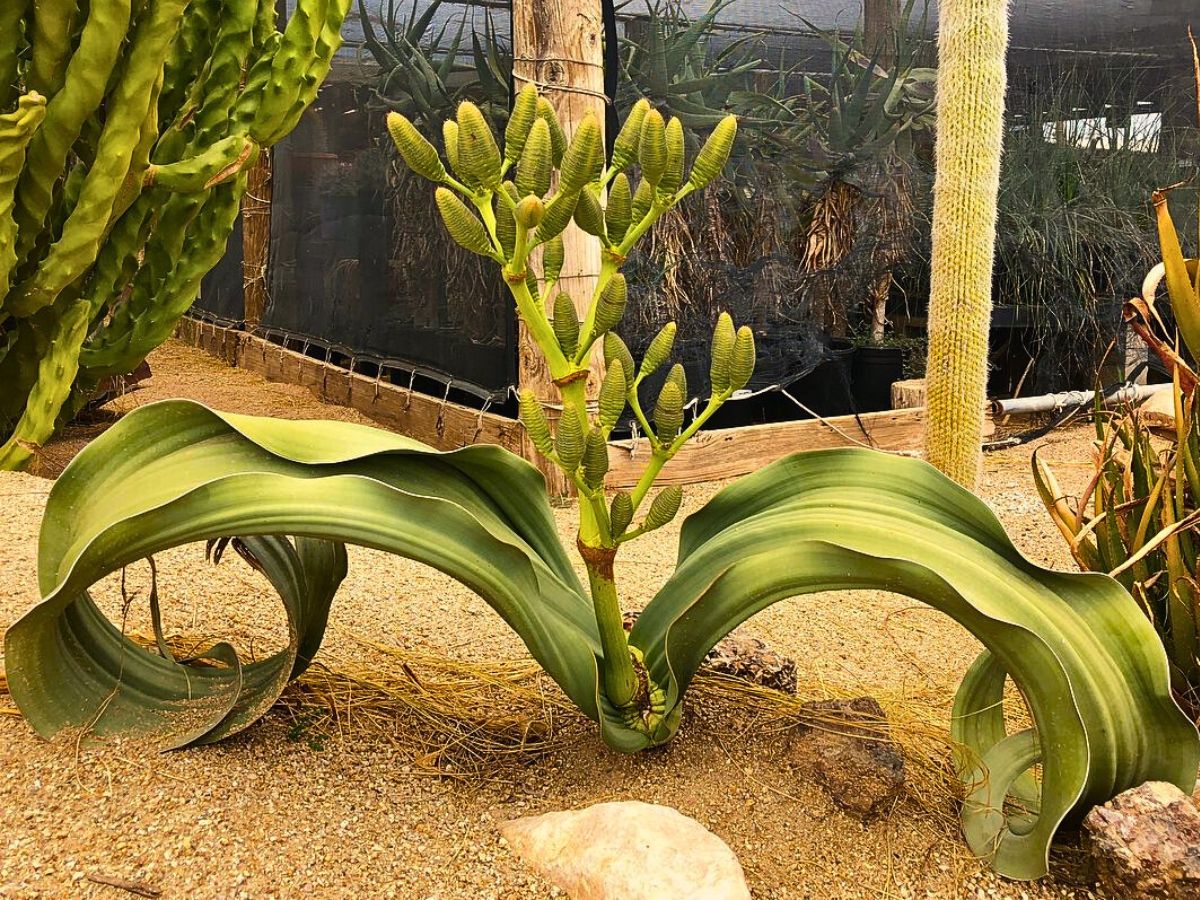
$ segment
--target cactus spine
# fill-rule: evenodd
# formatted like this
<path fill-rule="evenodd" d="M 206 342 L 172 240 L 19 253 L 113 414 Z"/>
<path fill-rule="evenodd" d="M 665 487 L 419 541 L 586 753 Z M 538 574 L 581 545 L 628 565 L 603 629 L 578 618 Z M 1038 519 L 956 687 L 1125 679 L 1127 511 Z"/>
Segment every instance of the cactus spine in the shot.
<path fill-rule="evenodd" d="M 25 466 L 103 377 L 130 371 L 170 333 L 196 296 L 201 278 L 221 258 L 246 188 L 246 171 L 265 148 L 288 132 L 315 97 L 340 42 L 340 26 L 352 0 L 299 0 L 282 33 L 276 32 L 274 0 L 93 0 L 87 5 L 68 0 L 18 1 L 0 10 L 0 348 L 0 469 Z M 440 162 L 429 146 L 417 146 L 413 161 L 436 176 Z M 28 66 L 19 66 L 20 34 L 28 40 Z"/>
<path fill-rule="evenodd" d="M 926 452 L 928 460 L 959 483 L 973 489 L 982 464 L 982 420 L 986 388 L 988 337 L 1004 110 L 1007 7 L 1005 0 L 946 0 L 940 8 L 938 117 L 932 241 L 927 398 Z"/>

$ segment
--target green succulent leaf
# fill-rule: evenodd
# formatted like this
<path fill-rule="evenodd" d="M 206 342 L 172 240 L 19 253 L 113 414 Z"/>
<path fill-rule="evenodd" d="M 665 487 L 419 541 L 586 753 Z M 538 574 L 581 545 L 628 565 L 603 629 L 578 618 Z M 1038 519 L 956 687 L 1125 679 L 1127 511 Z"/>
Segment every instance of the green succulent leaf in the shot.
<path fill-rule="evenodd" d="M 531 652 L 588 715 L 598 714 L 595 619 L 557 535 L 540 473 L 518 458 L 494 446 L 479 445 L 443 454 L 409 439 L 350 423 L 275 420 L 220 414 L 188 401 L 165 401 L 137 409 L 81 452 L 52 489 L 39 543 L 39 581 L 44 599 L 6 632 L 5 655 L 10 693 L 34 728 L 48 738 L 65 728 L 84 728 L 94 735 L 137 735 L 166 748 L 218 738 L 244 727 L 273 703 L 282 687 L 315 652 L 333 594 L 345 571 L 344 542 L 405 555 L 445 572 L 478 592 L 526 642 Z M 279 656 L 240 665 L 227 646 L 216 651 L 226 666 L 191 666 L 142 649 L 107 621 L 86 592 L 101 577 L 169 546 L 240 534 L 280 593 L 289 618 L 290 646 Z"/>
<path fill-rule="evenodd" d="M 631 642 L 642 650 L 652 678 L 666 689 L 668 711 L 675 707 L 708 650 L 741 622 L 780 599 L 834 589 L 859 588 L 903 593 L 952 616 L 988 648 L 961 685 L 951 731 L 968 751 L 959 768 L 970 791 L 962 820 L 971 849 L 1008 877 L 1035 878 L 1045 874 L 1050 840 L 1063 822 L 1077 822 L 1092 806 L 1147 780 L 1165 780 L 1190 792 L 1200 755 L 1197 731 L 1173 702 L 1165 658 L 1153 628 L 1123 587 L 1104 575 L 1055 573 L 1031 563 L 1018 552 L 984 503 L 922 461 L 853 448 L 804 453 L 788 457 L 728 487 L 683 524 L 677 570 L 643 611 L 631 632 Z M 1005 737 L 1002 695 L 1005 674 L 1015 681 L 1030 705 L 1038 736 Z M 1024 773 L 1034 761 L 1042 764 L 1041 791 L 1032 816 L 1009 816 L 1003 797 L 1028 801 L 1033 782 Z M 660 739 L 675 727 L 668 712 Z"/>

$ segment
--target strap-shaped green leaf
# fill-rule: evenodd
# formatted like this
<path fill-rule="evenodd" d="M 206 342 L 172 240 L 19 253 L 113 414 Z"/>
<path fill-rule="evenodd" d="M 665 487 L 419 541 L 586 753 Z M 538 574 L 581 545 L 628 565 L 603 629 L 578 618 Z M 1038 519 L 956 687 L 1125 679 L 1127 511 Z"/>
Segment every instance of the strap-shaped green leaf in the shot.
<path fill-rule="evenodd" d="M 524 461 L 494 446 L 477 446 L 443 454 L 400 436 L 351 423 L 279 421 L 218 414 L 193 402 L 171 401 L 141 407 L 90 445 L 67 469 L 51 491 L 39 544 L 39 582 L 44 599 L 7 632 L 5 646 L 10 692 L 30 723 L 46 737 L 73 726 L 101 734 L 140 734 L 166 747 L 223 736 L 245 726 L 264 711 L 319 643 L 325 615 L 345 565 L 340 542 L 355 543 L 413 558 L 449 574 L 480 594 L 525 641 L 531 653 L 585 713 L 597 718 L 599 644 L 592 610 L 556 534 L 541 475 Z M 128 640 L 95 608 L 86 589 L 106 574 L 168 547 L 231 535 L 276 535 L 248 544 L 262 561 L 288 612 L 291 637 L 286 655 L 255 665 L 200 670 L 163 659 Z M 295 547 L 279 535 L 300 535 Z"/>
<path fill-rule="evenodd" d="M 683 525 L 678 569 L 637 620 L 630 641 L 642 650 L 652 678 L 666 689 L 668 711 L 676 706 L 710 646 L 747 618 L 778 600 L 819 591 L 864 588 L 901 592 L 945 612 L 969 630 L 990 652 L 963 681 L 955 711 L 954 735 L 978 756 L 961 767 L 970 789 L 963 825 L 972 849 L 1006 875 L 1028 879 L 1045 873 L 1050 840 L 1061 823 L 1148 779 L 1166 780 L 1190 792 L 1200 757 L 1200 738 L 1172 700 L 1165 655 L 1153 628 L 1125 590 L 1106 575 L 1053 573 L 1028 561 L 1015 548 L 990 510 L 979 500 L 923 462 L 856 448 L 795 454 L 725 489 Z M 1036 738 L 1004 736 L 1002 697 L 1004 674 L 1011 675 L 1027 699 L 1037 729 Z M 1039 760 L 1043 768 L 1040 802 L 1025 771 Z M 1029 809 L 1014 818 L 1002 809 L 1006 793 Z M 668 721 L 648 743 L 665 742 L 674 729 Z M 979 784 L 984 768 L 993 782 Z"/>

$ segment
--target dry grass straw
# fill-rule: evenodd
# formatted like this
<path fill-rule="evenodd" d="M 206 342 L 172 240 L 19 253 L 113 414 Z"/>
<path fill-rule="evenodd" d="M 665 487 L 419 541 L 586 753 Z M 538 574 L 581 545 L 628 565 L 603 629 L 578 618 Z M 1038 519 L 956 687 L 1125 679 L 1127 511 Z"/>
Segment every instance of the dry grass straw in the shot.
<path fill-rule="evenodd" d="M 352 637 L 366 652 L 353 660 L 341 657 L 310 668 L 284 695 L 279 706 L 292 720 L 294 732 L 325 738 L 354 736 L 366 732 L 384 736 L 404 749 L 418 765 L 451 773 L 480 775 L 503 759 L 527 759 L 558 750 L 581 739 L 596 739 L 594 729 L 532 660 L 511 660 L 481 663 L 456 660 Z M 846 732 L 862 738 L 889 737 L 899 745 L 906 759 L 909 795 L 921 806 L 938 817 L 953 818 L 963 789 L 955 770 L 955 753 L 961 749 L 949 738 L 948 725 L 952 694 L 931 689 L 902 693 L 869 685 L 836 686 L 823 682 L 801 682 L 793 696 L 746 681 L 702 670 L 687 690 L 688 713 L 702 722 L 704 729 L 740 738 L 780 736 L 804 726 Z M 804 708 L 809 701 L 861 697 L 874 696 L 886 712 L 887 721 L 848 723 L 836 714 Z M 1012 724 L 1020 728 L 1028 721 L 1018 713 Z"/>
<path fill-rule="evenodd" d="M 328 652 L 285 691 L 275 708 L 290 724 L 289 738 L 321 747 L 327 739 L 381 738 L 393 743 L 417 768 L 444 776 L 487 779 L 505 762 L 526 762 L 584 739 L 597 739 L 592 726 L 533 660 L 468 661 L 380 643 L 349 634 L 361 653 L 333 656 Z M 964 791 L 955 771 L 955 754 L 964 750 L 949 738 L 948 727 L 952 693 L 929 688 L 904 693 L 864 684 L 835 685 L 820 681 L 800 682 L 793 696 L 740 679 L 701 670 L 685 695 L 689 711 L 709 733 L 732 738 L 780 737 L 804 727 L 842 732 L 863 739 L 891 737 L 906 759 L 908 793 L 927 813 L 951 823 L 957 819 L 957 803 Z M 839 714 L 805 707 L 812 700 L 844 700 L 870 695 L 886 712 L 887 720 L 849 722 Z M 1028 727 L 1030 720 L 1015 689 L 1008 701 L 1010 730 Z M 183 658 L 212 641 L 172 636 L 167 641 Z M 153 651 L 154 639 L 133 634 L 133 639 Z M 0 715 L 19 715 L 18 711 L 0 700 Z M 0 669 L 0 692 L 7 694 L 7 681 Z"/>
<path fill-rule="evenodd" d="M 8 685 L 6 675 L 3 669 L 0 669 L 0 716 L 8 716 L 19 717 L 20 713 L 18 709 L 10 703 L 4 702 L 8 700 Z"/>

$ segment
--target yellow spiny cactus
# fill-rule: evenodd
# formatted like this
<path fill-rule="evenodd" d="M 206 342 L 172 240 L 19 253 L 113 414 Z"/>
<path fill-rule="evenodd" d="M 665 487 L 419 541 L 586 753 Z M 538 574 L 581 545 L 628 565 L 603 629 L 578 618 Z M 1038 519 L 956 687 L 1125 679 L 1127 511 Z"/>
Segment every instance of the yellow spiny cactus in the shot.
<path fill-rule="evenodd" d="M 976 485 L 982 461 L 981 441 L 987 372 L 988 339 L 1006 78 L 1007 0 L 943 0 L 939 16 L 938 127 L 932 239 L 931 287 L 928 334 L 926 454 L 929 461 L 967 488 Z"/>

